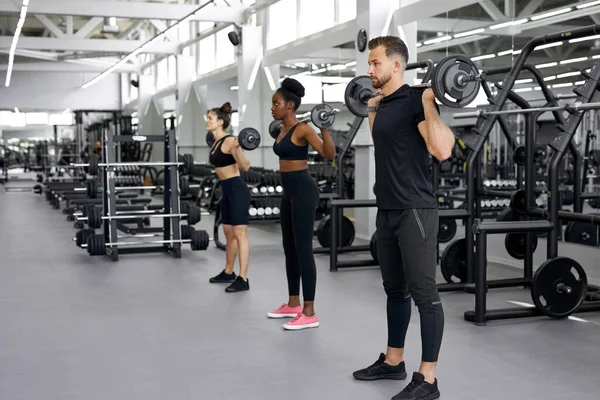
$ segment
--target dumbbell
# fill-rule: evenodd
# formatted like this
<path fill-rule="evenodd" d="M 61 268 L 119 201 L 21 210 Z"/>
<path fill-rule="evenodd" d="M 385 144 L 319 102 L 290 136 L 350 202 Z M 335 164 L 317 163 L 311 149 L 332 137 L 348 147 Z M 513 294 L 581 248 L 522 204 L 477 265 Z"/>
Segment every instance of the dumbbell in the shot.
<path fill-rule="evenodd" d="M 335 120 L 335 116 L 339 111 L 326 104 L 318 104 L 311 110 L 310 114 L 306 115 L 299 119 L 299 123 L 308 122 L 312 122 L 317 127 L 323 129 L 329 129 L 333 124 Z M 269 132 L 272 138 L 276 140 L 280 134 L 282 121 L 278 120 L 274 120 L 269 127 Z"/>
<path fill-rule="evenodd" d="M 258 147 L 261 141 L 261 137 L 259 132 L 255 129 L 250 127 L 246 127 L 240 131 L 237 138 L 241 148 L 248 151 L 252 151 Z M 206 142 L 208 146 L 212 148 L 215 142 L 214 136 L 211 132 L 207 132 L 206 137 Z"/>

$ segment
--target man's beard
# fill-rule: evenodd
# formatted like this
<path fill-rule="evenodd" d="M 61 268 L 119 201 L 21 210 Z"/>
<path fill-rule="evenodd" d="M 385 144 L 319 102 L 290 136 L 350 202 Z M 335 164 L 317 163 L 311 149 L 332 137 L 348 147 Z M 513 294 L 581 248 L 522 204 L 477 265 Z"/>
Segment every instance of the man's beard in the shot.
<path fill-rule="evenodd" d="M 391 80 L 391 75 L 386 75 L 388 76 L 383 76 L 379 78 L 378 79 L 377 77 L 375 82 L 373 82 L 373 87 L 376 89 L 382 88 L 384 86 Z"/>

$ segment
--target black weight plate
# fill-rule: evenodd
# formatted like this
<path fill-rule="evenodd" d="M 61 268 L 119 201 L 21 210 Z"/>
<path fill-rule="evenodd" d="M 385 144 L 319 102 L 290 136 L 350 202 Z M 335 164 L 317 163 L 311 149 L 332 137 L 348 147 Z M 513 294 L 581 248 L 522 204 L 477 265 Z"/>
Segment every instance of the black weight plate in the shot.
<path fill-rule="evenodd" d="M 375 231 L 372 236 L 370 240 L 370 252 L 374 261 L 378 263 L 377 241 L 377 232 Z"/>
<path fill-rule="evenodd" d="M 521 189 L 516 191 L 512 194 L 511 199 L 510 206 L 513 211 L 513 213 L 522 215 L 526 213 L 526 209 L 525 196 L 526 195 L 525 190 Z"/>
<path fill-rule="evenodd" d="M 547 316 L 554 318 L 563 318 L 567 317 L 577 310 L 584 300 L 588 289 L 587 277 L 582 266 L 574 260 L 566 257 L 558 257 L 546 261 L 536 270 L 533 276 L 531 288 L 532 299 L 537 309 Z"/>
<path fill-rule="evenodd" d="M 588 203 L 590 206 L 591 207 L 596 209 L 600 209 L 600 199 L 588 199 Z"/>
<path fill-rule="evenodd" d="M 209 131 L 206 135 L 206 144 L 210 147 L 212 148 L 215 142 L 215 139 L 213 133 Z"/>
<path fill-rule="evenodd" d="M 244 150 L 251 151 L 255 149 L 260 145 L 261 139 L 260 133 L 254 128 L 247 127 L 241 130 L 238 136 L 238 141 L 240 145 Z"/>
<path fill-rule="evenodd" d="M 574 243 L 591 246 L 599 246 L 599 240 L 598 227 L 593 224 L 581 222 L 569 222 L 566 227 L 565 232 L 565 241 L 567 242 Z"/>
<path fill-rule="evenodd" d="M 105 247 L 105 243 L 103 235 L 92 235 L 88 237 L 87 242 L 87 249 L 88 253 L 92 256 L 97 256 L 104 255 L 106 251 Z"/>
<path fill-rule="evenodd" d="M 440 243 L 446 243 L 453 239 L 456 234 L 457 230 L 457 225 L 456 220 L 452 219 L 441 219 L 439 220 L 438 241 Z"/>
<path fill-rule="evenodd" d="M 311 121 L 316 127 L 321 128 L 327 129 L 331 127 L 335 120 L 335 114 L 333 114 L 333 108 L 326 104 L 319 104 L 314 107 L 311 112 Z"/>
<path fill-rule="evenodd" d="M 191 235 L 191 243 L 190 243 L 192 251 L 202 251 L 207 249 L 210 239 L 207 231 L 204 230 L 196 231 L 195 230 L 190 233 Z"/>
<path fill-rule="evenodd" d="M 571 190 L 565 190 L 560 192 L 560 201 L 562 205 L 572 205 L 574 202 L 574 192 Z"/>
<path fill-rule="evenodd" d="M 95 234 L 95 231 L 92 229 L 81 229 L 76 232 L 76 245 L 80 248 L 83 244 L 87 244 L 87 238 Z"/>
<path fill-rule="evenodd" d="M 102 224 L 101 213 L 100 209 L 97 208 L 93 206 L 89 208 L 87 218 L 88 226 L 93 229 L 97 229 L 101 228 Z"/>
<path fill-rule="evenodd" d="M 375 92 L 370 77 L 367 75 L 362 75 L 354 78 L 349 82 L 345 89 L 344 100 L 346 106 L 353 114 L 359 117 L 366 118 L 368 115 L 367 106 L 369 95 Z"/>
<path fill-rule="evenodd" d="M 182 225 L 181 228 L 181 239 L 186 240 L 191 239 L 191 233 L 195 231 L 194 227 L 189 225 Z"/>
<path fill-rule="evenodd" d="M 194 159 L 192 154 L 184 154 L 183 156 L 184 168 L 184 172 L 190 174 L 193 169 L 194 165 Z"/>
<path fill-rule="evenodd" d="M 201 210 L 196 206 L 192 204 L 189 205 L 187 221 L 189 225 L 194 225 L 201 221 Z"/>
<path fill-rule="evenodd" d="M 329 215 L 321 220 L 317 229 L 317 238 L 321 246 L 328 249 L 331 245 L 331 219 Z M 345 247 L 349 246 L 353 243 L 355 236 L 355 230 L 354 225 L 351 220 L 347 217 L 343 215 L 341 228 L 342 230 L 342 243 L 338 246 Z"/>
<path fill-rule="evenodd" d="M 525 248 L 526 233 L 507 233 L 505 239 L 505 247 L 507 251 L 513 258 L 521 260 L 525 258 L 525 254 L 526 246 Z M 533 246 L 532 253 L 537 249 L 538 239 L 538 235 L 533 235 Z"/>
<path fill-rule="evenodd" d="M 517 146 L 515 150 L 513 152 L 513 161 L 518 165 L 525 165 L 526 159 L 526 147 L 522 145 L 521 146 Z"/>
<path fill-rule="evenodd" d="M 185 196 L 189 194 L 190 187 L 189 186 L 189 180 L 185 177 L 180 177 L 180 188 L 179 186 L 180 192 L 180 196 Z"/>
<path fill-rule="evenodd" d="M 461 86 L 458 81 L 458 76 L 463 75 L 478 75 L 479 71 L 476 65 L 469 58 L 459 55 L 453 55 L 443 59 L 435 66 L 432 76 L 431 85 L 437 99 L 443 104 L 452 108 L 459 108 L 464 107 L 469 104 L 476 98 L 480 88 L 480 81 L 474 81 L 466 82 Z"/>
<path fill-rule="evenodd" d="M 457 282 L 466 282 L 467 277 L 466 270 L 466 255 L 467 257 L 466 241 L 463 237 L 448 245 L 443 251 L 440 264 L 442 274 L 444 278 L 448 283 Z"/>
<path fill-rule="evenodd" d="M 515 214 L 512 210 L 511 208 L 505 208 L 504 210 L 498 213 L 496 217 L 496 221 L 501 222 L 503 222 L 516 221 Z"/>
<path fill-rule="evenodd" d="M 88 173 L 93 176 L 99 175 L 98 174 L 98 166 L 99 160 L 98 155 L 94 154 L 91 154 L 89 158 L 89 168 Z"/>
<path fill-rule="evenodd" d="M 86 181 L 86 184 L 87 196 L 92 199 L 97 198 L 98 187 L 97 183 L 95 179 L 91 179 Z"/>
<path fill-rule="evenodd" d="M 280 126 L 282 122 L 281 120 L 274 120 L 270 123 L 269 128 L 269 133 L 272 138 L 276 140 L 281 132 L 281 130 Z"/>

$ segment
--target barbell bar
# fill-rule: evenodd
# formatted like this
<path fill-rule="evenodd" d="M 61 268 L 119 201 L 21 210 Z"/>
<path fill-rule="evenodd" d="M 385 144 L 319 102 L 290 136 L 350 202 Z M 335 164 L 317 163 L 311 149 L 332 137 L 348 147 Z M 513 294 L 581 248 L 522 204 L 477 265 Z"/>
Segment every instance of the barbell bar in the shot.
<path fill-rule="evenodd" d="M 308 113 L 299 119 L 299 123 L 311 122 L 319 128 L 328 129 L 332 126 L 335 120 L 335 115 L 340 112 L 338 109 L 334 109 L 330 106 L 326 104 L 318 104 Z M 273 120 L 269 126 L 269 134 L 276 141 L 281 132 L 281 120 Z"/>
<path fill-rule="evenodd" d="M 485 73 L 481 73 L 471 59 L 461 55 L 454 55 L 443 58 L 434 68 L 431 81 L 417 86 L 411 86 L 416 89 L 432 89 L 437 100 L 450 108 L 461 108 L 473 102 L 479 93 L 480 87 L 480 81 L 486 78 Z M 368 114 L 368 100 L 377 95 L 369 75 L 360 75 L 351 80 L 346 87 L 344 98 L 345 105 L 355 116 L 366 118 Z"/>
<path fill-rule="evenodd" d="M 183 162 L 127 162 L 105 163 L 99 163 L 99 157 L 95 154 L 90 154 L 89 158 L 89 162 L 87 164 L 79 163 L 74 163 L 68 164 L 72 167 L 85 167 L 89 168 L 89 174 L 94 176 L 98 174 L 98 167 L 102 167 L 106 168 L 111 167 L 136 166 L 144 167 L 145 166 L 177 166 L 184 165 L 186 169 L 191 170 L 193 166 L 193 158 L 191 158 L 192 162 L 191 165 L 185 158 Z"/>
<path fill-rule="evenodd" d="M 453 116 L 455 119 L 476 118 L 480 116 L 499 115 L 506 115 L 530 113 L 560 111 L 567 111 L 571 113 L 582 110 L 600 109 L 600 102 L 592 102 L 590 103 L 577 103 L 570 105 L 559 106 L 541 107 L 522 109 L 492 111 L 480 110 L 472 112 L 458 113 Z"/>
<path fill-rule="evenodd" d="M 95 207 L 91 207 L 87 208 L 84 217 L 76 217 L 77 221 L 87 221 L 89 228 L 100 229 L 103 220 L 121 220 L 134 219 L 157 218 L 180 218 L 187 217 L 187 224 L 194 225 L 201 221 L 201 210 L 197 207 L 189 204 L 187 213 L 181 213 L 177 214 L 173 213 L 161 214 L 153 213 L 155 214 L 119 215 L 115 215 L 103 216 L 100 214 L 100 210 Z"/>
<path fill-rule="evenodd" d="M 259 132 L 255 128 L 248 127 L 241 130 L 237 136 L 238 142 L 243 149 L 249 151 L 255 150 L 259 145 L 261 141 L 261 137 Z M 208 146 L 212 148 L 215 142 L 214 135 L 209 131 L 206 135 L 206 142 Z"/>

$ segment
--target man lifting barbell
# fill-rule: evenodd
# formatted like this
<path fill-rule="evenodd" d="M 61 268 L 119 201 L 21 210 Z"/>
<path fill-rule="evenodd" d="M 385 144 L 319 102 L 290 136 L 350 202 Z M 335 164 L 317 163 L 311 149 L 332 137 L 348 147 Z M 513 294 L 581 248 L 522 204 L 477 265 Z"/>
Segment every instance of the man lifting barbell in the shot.
<path fill-rule="evenodd" d="M 377 254 L 387 299 L 387 323 L 388 329 L 387 352 L 370 366 L 353 373 L 358 380 L 405 379 L 407 375 L 403 358 L 405 339 L 411 315 L 411 296 L 419 310 L 422 346 L 422 360 L 419 372 L 415 372 L 410 383 L 394 399 L 435 399 L 439 397 L 435 369 L 443 335 L 444 315 L 436 284 L 436 251 L 438 227 L 438 200 L 434 194 L 428 170 L 428 152 L 440 161 L 450 157 L 455 141 L 452 131 L 441 121 L 435 100 L 434 92 L 430 89 L 414 88 L 404 82 L 404 73 L 408 60 L 408 49 L 402 40 L 396 37 L 386 36 L 372 39 L 369 43 L 369 76 L 377 95 L 368 100 L 368 118 L 375 149 L 377 226 Z"/>
<path fill-rule="evenodd" d="M 222 196 L 219 204 L 224 233 L 226 238 L 226 265 L 224 270 L 208 280 L 212 283 L 230 283 L 225 292 L 237 292 L 249 290 L 249 283 L 247 275 L 250 252 L 250 246 L 247 238 L 248 212 L 250 205 L 250 191 L 247 185 L 241 178 L 239 169 L 246 171 L 250 168 L 250 163 L 243 153 L 242 148 L 249 150 L 254 149 L 249 147 L 260 144 L 260 137 L 257 132 L 251 136 L 255 139 L 249 140 L 251 133 L 248 129 L 242 131 L 237 139 L 226 132 L 230 124 L 232 107 L 228 101 L 219 108 L 214 108 L 209 111 L 206 122 L 206 128 L 213 137 L 214 141 L 210 151 L 209 160 L 214 167 L 217 175 L 221 182 Z M 236 276 L 234 266 L 239 250 L 240 275 Z"/>

